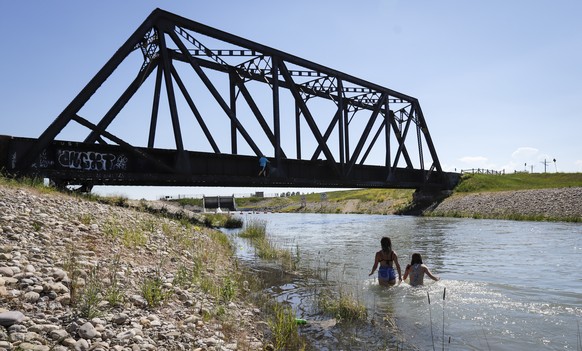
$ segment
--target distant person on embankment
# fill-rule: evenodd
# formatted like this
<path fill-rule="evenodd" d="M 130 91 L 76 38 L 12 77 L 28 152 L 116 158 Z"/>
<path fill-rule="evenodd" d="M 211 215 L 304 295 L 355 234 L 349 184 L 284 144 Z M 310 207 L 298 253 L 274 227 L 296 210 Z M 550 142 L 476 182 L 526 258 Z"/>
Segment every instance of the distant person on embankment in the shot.
<path fill-rule="evenodd" d="M 375 254 L 375 261 L 369 276 L 373 275 L 376 269 L 380 266 L 378 270 L 378 281 L 380 286 L 392 286 L 396 284 L 396 275 L 393 267 L 393 263 L 395 265 L 398 273 L 399 282 L 402 282 L 401 268 L 398 261 L 398 257 L 395 251 L 392 250 L 391 240 L 387 237 L 383 237 L 380 242 L 382 249 Z"/>

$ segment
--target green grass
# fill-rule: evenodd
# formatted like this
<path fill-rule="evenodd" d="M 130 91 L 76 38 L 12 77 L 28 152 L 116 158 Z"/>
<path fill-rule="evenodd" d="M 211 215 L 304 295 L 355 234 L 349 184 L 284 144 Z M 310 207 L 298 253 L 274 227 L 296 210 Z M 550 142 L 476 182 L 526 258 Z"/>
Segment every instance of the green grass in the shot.
<path fill-rule="evenodd" d="M 355 200 L 381 202 L 388 200 L 399 199 L 407 199 L 411 197 L 414 190 L 410 189 L 355 189 L 357 190 L 336 191 L 327 193 L 327 197 L 328 201 L 338 201 Z M 313 194 L 319 200 L 320 194 Z M 306 201 L 310 201 L 309 196 Z"/>
<path fill-rule="evenodd" d="M 164 289 L 164 285 L 161 273 L 159 271 L 154 274 L 143 278 L 141 282 L 140 287 L 141 292 L 149 307 L 158 307 L 163 301 L 167 300 L 171 296 L 172 292 Z"/>
<path fill-rule="evenodd" d="M 298 257 L 294 257 L 289 250 L 278 248 L 269 237 L 266 230 L 267 222 L 263 220 L 254 219 L 247 222 L 245 226 L 238 236 L 242 238 L 249 239 L 256 251 L 257 256 L 262 259 L 269 260 L 279 260 L 285 269 L 295 270 L 298 261 Z"/>
<path fill-rule="evenodd" d="M 367 310 L 364 304 L 360 301 L 352 294 L 340 289 L 339 293 L 333 294 L 329 291 L 324 291 L 317 295 L 317 304 L 320 310 L 324 313 L 332 315 L 340 322 L 344 322 L 365 321 L 367 318 Z"/>
<path fill-rule="evenodd" d="M 272 332 L 272 341 L 275 350 L 305 350 L 305 344 L 299 335 L 295 315 L 291 308 L 280 304 L 273 305 L 272 318 L 268 321 Z"/>
<path fill-rule="evenodd" d="M 199 198 L 183 198 L 176 200 L 172 200 L 170 201 L 175 201 L 182 206 L 188 206 L 186 205 L 201 207 L 203 206 L 203 199 Z"/>
<path fill-rule="evenodd" d="M 255 219 L 249 221 L 245 224 L 244 229 L 238 235 L 242 238 L 251 239 L 261 239 L 266 237 L 266 224 L 267 224 L 265 220 L 253 220 Z"/>
<path fill-rule="evenodd" d="M 570 187 L 582 187 L 582 173 L 516 173 L 514 174 L 498 175 L 476 174 L 469 174 L 463 175 L 460 183 L 455 189 L 456 192 L 468 193 L 475 192 L 508 191 L 555 188 Z"/>
<path fill-rule="evenodd" d="M 241 219 L 225 213 L 215 213 L 217 214 L 205 213 L 204 216 L 204 224 L 209 227 L 214 228 L 238 228 L 242 227 L 243 223 Z"/>
<path fill-rule="evenodd" d="M 238 208 L 251 209 L 260 209 L 264 207 L 274 208 L 287 206 L 295 202 L 300 201 L 300 196 L 292 196 L 288 197 L 274 197 L 270 198 L 260 197 L 251 197 L 237 198 L 236 200 Z"/>
<path fill-rule="evenodd" d="M 237 198 L 237 204 L 239 208 L 250 209 L 261 209 L 265 208 L 274 209 L 283 212 L 294 212 L 301 209 L 301 205 L 302 196 L 305 196 L 305 201 L 311 203 L 320 203 L 323 201 L 330 202 L 344 202 L 350 200 L 359 200 L 363 202 L 370 202 L 381 203 L 385 201 L 396 201 L 404 203 L 412 199 L 413 189 L 356 189 L 354 190 L 349 190 L 326 192 L 326 198 L 322 200 L 322 193 L 315 193 L 282 197 L 265 198 L 259 197 Z"/>

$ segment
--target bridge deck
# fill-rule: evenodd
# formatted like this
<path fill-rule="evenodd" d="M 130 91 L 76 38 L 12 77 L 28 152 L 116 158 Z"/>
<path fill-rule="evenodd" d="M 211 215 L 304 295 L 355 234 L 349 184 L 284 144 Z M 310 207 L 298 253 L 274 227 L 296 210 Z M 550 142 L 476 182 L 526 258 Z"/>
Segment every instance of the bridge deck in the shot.
<path fill-rule="evenodd" d="M 387 166 L 356 165 L 348 176 L 340 174 L 327 162 L 319 160 L 313 161 L 289 159 L 284 159 L 275 167 L 270 167 L 266 177 L 258 175 L 260 169 L 257 157 L 251 156 L 184 151 L 180 153 L 175 150 L 144 148 L 125 148 L 115 145 L 104 145 L 63 141 L 55 141 L 49 144 L 30 169 L 20 170 L 15 168 L 19 155 L 24 154 L 32 146 L 36 139 L 0 136 L 0 168 L 11 173 L 18 173 L 22 175 L 44 177 L 66 184 L 118 185 L 181 186 L 247 186 L 296 187 L 357 188 L 417 188 L 451 189 L 459 176 L 455 173 L 445 173 L 446 178 L 428 175 L 428 171 L 424 170 L 396 168 L 389 174 Z"/>

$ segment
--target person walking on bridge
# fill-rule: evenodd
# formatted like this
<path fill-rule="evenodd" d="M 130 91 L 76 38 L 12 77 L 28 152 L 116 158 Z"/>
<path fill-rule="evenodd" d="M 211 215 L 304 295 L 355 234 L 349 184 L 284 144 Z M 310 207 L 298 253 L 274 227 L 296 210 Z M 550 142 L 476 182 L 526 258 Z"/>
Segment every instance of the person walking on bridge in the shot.
<path fill-rule="evenodd" d="M 258 176 L 262 176 L 261 175 L 265 177 L 267 176 L 267 166 L 270 161 L 263 155 L 262 155 L 259 160 L 259 165 L 261 169 L 258 175 Z"/>
<path fill-rule="evenodd" d="M 382 249 L 376 253 L 373 267 L 369 276 L 373 275 L 379 265 L 378 274 L 378 279 L 379 285 L 386 286 L 392 286 L 396 284 L 396 276 L 393 266 L 395 264 L 398 274 L 399 282 L 403 281 L 402 280 L 401 268 L 398 261 L 398 257 L 396 253 L 392 248 L 391 239 L 387 237 L 382 237 L 380 242 Z"/>

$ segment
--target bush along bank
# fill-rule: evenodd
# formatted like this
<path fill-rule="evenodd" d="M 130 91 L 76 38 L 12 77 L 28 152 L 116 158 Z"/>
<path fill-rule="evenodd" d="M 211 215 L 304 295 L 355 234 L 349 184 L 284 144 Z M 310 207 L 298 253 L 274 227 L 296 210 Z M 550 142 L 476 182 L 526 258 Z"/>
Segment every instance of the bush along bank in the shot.
<path fill-rule="evenodd" d="M 169 218 L 56 193 L 41 194 L 37 189 L 0 185 L 0 326 L 0 350 L 180 350 L 258 350 L 273 349 L 269 324 L 264 311 L 250 300 L 254 283 L 247 279 L 235 260 L 229 238 L 221 232 L 186 221 Z"/>

